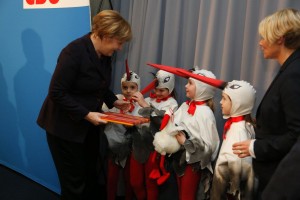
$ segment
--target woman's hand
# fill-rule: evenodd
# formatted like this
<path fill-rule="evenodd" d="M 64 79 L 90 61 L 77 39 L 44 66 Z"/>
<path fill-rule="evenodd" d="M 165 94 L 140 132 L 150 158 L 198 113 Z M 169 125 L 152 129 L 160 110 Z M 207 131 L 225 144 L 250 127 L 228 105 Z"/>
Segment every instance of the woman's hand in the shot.
<path fill-rule="evenodd" d="M 125 113 L 129 111 L 131 107 L 130 102 L 128 101 L 121 100 L 117 100 L 113 103 L 114 107 L 115 107 L 121 110 Z"/>
<path fill-rule="evenodd" d="M 85 116 L 84 120 L 85 119 L 91 123 L 96 126 L 101 124 L 105 124 L 108 122 L 105 120 L 101 119 L 101 117 L 103 117 L 107 116 L 107 115 L 97 112 L 90 112 Z"/>
<path fill-rule="evenodd" d="M 233 153 L 237 155 L 238 157 L 243 158 L 249 156 L 251 156 L 249 152 L 249 148 L 251 140 L 245 140 L 247 141 L 238 142 L 233 144 L 232 147 Z"/>

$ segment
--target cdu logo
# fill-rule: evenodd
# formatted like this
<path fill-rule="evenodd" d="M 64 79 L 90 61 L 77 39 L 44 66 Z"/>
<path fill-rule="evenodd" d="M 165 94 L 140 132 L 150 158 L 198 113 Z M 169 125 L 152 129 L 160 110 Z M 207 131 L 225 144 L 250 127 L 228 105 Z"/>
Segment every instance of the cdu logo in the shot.
<path fill-rule="evenodd" d="M 56 4 L 60 1 L 58 0 L 26 0 L 27 4 L 31 5 L 38 4 L 45 4 L 46 2 L 47 1 L 52 4 Z"/>
<path fill-rule="evenodd" d="M 82 7 L 89 6 L 89 0 L 23 0 L 23 8 L 26 9 L 36 9 L 55 8 L 60 8 L 77 7 Z"/>

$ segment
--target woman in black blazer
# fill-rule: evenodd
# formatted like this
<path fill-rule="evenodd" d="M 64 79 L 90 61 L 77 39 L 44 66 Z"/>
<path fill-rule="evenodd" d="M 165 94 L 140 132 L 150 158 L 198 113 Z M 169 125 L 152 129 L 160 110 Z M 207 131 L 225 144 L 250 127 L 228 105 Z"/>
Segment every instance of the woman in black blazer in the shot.
<path fill-rule="evenodd" d="M 127 102 L 118 99 L 109 88 L 111 80 L 111 57 L 115 51 L 120 50 L 123 44 L 131 39 L 132 35 L 130 26 L 126 20 L 117 12 L 112 10 L 104 10 L 97 14 L 93 19 L 92 28 L 92 32 L 85 35 L 73 41 L 62 50 L 58 58 L 56 67 L 50 85 L 48 94 L 44 102 L 37 120 L 38 125 L 46 130 L 48 143 L 57 171 L 61 188 L 61 199 L 66 200 L 75 200 L 92 199 L 92 196 L 99 195 L 97 191 L 97 162 L 99 151 L 99 136 L 102 126 L 107 122 L 99 118 L 104 115 L 100 113 L 103 102 L 110 108 L 114 106 L 120 109 L 129 110 L 130 106 Z"/>
<path fill-rule="evenodd" d="M 258 180 L 258 195 L 256 199 L 261 199 L 261 193 L 269 182 L 281 160 L 288 154 L 300 134 L 300 12 L 294 9 L 285 9 L 278 11 L 262 20 L 259 26 L 259 32 L 262 38 L 259 43 L 264 55 L 264 59 L 276 59 L 281 66 L 277 75 L 269 87 L 258 108 L 256 116 L 256 139 L 251 141 L 246 141 L 234 144 L 233 149 L 235 154 L 242 158 L 249 156 L 253 156 L 253 165 L 255 174 Z"/>

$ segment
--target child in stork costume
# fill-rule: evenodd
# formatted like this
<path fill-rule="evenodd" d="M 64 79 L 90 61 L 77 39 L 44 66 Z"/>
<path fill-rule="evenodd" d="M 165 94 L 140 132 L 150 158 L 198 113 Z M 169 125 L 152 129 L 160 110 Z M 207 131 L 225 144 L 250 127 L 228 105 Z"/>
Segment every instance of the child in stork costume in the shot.
<path fill-rule="evenodd" d="M 211 200 L 235 199 L 239 200 L 243 199 L 247 200 L 253 198 L 254 179 L 254 175 L 252 167 L 252 161 L 251 157 L 240 158 L 233 153 L 232 146 L 234 143 L 254 138 L 253 121 L 251 117 L 251 113 L 255 102 L 255 89 L 248 82 L 234 80 L 229 82 L 223 91 L 221 103 L 223 116 L 227 121 L 224 126 L 223 141 L 215 167 L 211 191 Z M 240 152 L 241 155 L 244 152 Z"/>
<path fill-rule="evenodd" d="M 120 124 L 112 123 L 108 123 L 105 128 L 104 132 L 106 136 L 108 142 L 109 148 L 108 168 L 107 185 L 107 200 L 115 200 L 117 193 L 119 177 L 119 172 L 123 169 L 124 178 L 125 194 L 125 200 L 132 200 L 134 194 L 132 188 L 130 184 L 130 169 L 129 165 L 131 150 L 132 141 L 131 132 L 137 131 L 136 127 L 132 127 L 126 126 Z M 140 90 L 140 77 L 134 72 L 128 70 L 121 79 L 121 86 L 122 94 L 117 95 L 118 99 L 121 99 L 126 101 L 130 101 L 131 107 L 127 114 L 139 116 L 138 111 L 141 108 L 138 103 L 131 99 L 134 93 Z M 115 112 L 120 113 L 121 111 L 116 108 L 108 109 L 105 103 L 101 109 L 105 112 Z"/>
<path fill-rule="evenodd" d="M 157 200 L 159 195 L 159 189 L 157 183 L 155 179 L 150 178 L 150 174 L 159 164 L 155 158 L 154 148 L 153 143 L 154 136 L 157 131 L 158 133 L 161 123 L 161 121 L 164 115 L 165 111 L 171 110 L 174 111 L 178 108 L 178 104 L 174 97 L 174 90 L 175 78 L 174 74 L 160 70 L 156 74 L 157 84 L 154 90 L 154 93 L 150 93 L 150 97 L 144 98 L 142 94 L 138 92 L 134 94 L 133 99 L 137 101 L 142 108 L 139 113 L 146 118 L 146 116 L 150 117 L 150 122 L 148 126 L 142 125 L 139 135 L 133 134 L 133 147 L 131 159 L 130 163 L 131 173 L 131 183 L 135 193 L 137 200 Z"/>
<path fill-rule="evenodd" d="M 178 131 L 175 136 L 177 140 L 181 145 L 181 149 L 176 153 L 172 155 L 173 159 L 173 166 L 177 175 L 178 188 L 180 200 L 195 200 L 202 173 L 202 172 L 207 171 L 213 172 L 211 164 L 216 157 L 219 145 L 219 137 L 216 126 L 216 122 L 213 110 L 213 99 L 215 92 L 215 88 L 207 84 L 190 77 L 185 87 L 186 91 L 186 95 L 190 100 L 181 104 L 178 110 L 174 114 L 174 122 L 176 125 Z M 210 71 L 202 69 L 202 70 L 197 69 L 192 73 L 212 78 L 216 76 Z"/>

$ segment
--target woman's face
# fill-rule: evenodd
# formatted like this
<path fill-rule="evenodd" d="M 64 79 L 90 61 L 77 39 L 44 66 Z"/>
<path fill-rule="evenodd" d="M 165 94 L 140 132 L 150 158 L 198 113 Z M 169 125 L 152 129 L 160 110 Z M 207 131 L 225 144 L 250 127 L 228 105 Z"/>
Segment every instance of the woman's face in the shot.
<path fill-rule="evenodd" d="M 280 51 L 280 45 L 276 42 L 272 44 L 271 44 L 266 40 L 264 38 L 261 38 L 260 42 L 259 40 L 259 47 L 260 45 L 262 52 L 263 50 L 264 58 L 267 59 L 278 59 Z"/>
<path fill-rule="evenodd" d="M 119 40 L 115 38 L 112 38 L 104 36 L 102 39 L 100 37 L 96 36 L 94 36 L 95 38 L 93 41 L 94 47 L 98 55 L 111 56 L 112 56 L 115 51 L 121 50 L 124 43 L 124 42 Z"/>
<path fill-rule="evenodd" d="M 134 82 L 122 82 L 122 93 L 126 99 L 131 99 L 133 94 L 138 91 L 138 87 L 136 83 Z"/>
<path fill-rule="evenodd" d="M 222 98 L 220 102 L 222 110 L 222 114 L 225 115 L 230 115 L 230 111 L 231 111 L 232 104 L 231 100 L 229 96 L 223 92 L 222 94 Z"/>
<path fill-rule="evenodd" d="M 190 79 L 188 79 L 188 83 L 185 85 L 186 95 L 188 98 L 193 99 L 195 98 L 196 92 L 196 85 L 194 81 Z"/>

